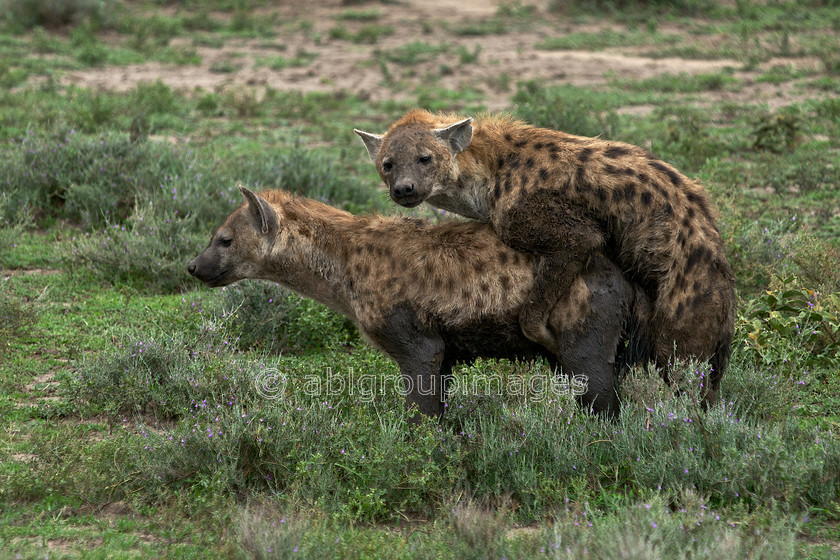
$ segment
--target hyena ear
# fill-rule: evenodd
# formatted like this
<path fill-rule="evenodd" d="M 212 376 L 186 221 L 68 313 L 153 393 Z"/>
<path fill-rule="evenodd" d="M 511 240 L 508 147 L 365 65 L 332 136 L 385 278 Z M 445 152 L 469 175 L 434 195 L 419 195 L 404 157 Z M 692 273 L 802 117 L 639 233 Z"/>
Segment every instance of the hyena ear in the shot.
<path fill-rule="evenodd" d="M 354 128 L 354 132 L 361 137 L 368 151 L 371 160 L 375 163 L 378 154 L 382 144 L 383 136 L 368 133 Z"/>
<path fill-rule="evenodd" d="M 471 141 L 473 133 L 472 124 L 473 118 L 467 118 L 444 128 L 434 130 L 434 134 L 449 145 L 454 155 L 459 153 L 467 148 Z"/>
<path fill-rule="evenodd" d="M 255 219 L 261 225 L 260 229 L 263 234 L 267 234 L 271 230 L 276 228 L 277 219 L 276 214 L 266 201 L 244 186 L 239 185 L 239 189 L 246 199 L 249 211 Z"/>

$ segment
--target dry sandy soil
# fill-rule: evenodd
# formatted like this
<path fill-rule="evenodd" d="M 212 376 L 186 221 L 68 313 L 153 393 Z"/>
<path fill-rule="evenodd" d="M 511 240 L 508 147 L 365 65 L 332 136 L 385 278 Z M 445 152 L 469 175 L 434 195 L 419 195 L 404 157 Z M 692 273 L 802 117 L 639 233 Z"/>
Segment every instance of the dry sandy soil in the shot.
<path fill-rule="evenodd" d="M 650 48 L 615 48 L 596 52 L 535 50 L 534 45 L 545 38 L 572 32 L 603 30 L 607 24 L 576 24 L 561 15 L 548 13 L 545 1 L 523 3 L 535 8 L 531 26 L 506 33 L 464 37 L 450 33 L 454 26 L 486 20 L 496 15 L 500 2 L 475 0 L 403 0 L 398 3 L 372 3 L 352 8 L 356 11 L 378 9 L 382 15 L 374 22 L 394 30 L 373 44 L 359 44 L 330 37 L 330 31 L 341 25 L 352 32 L 366 23 L 341 20 L 339 16 L 350 9 L 339 0 L 305 2 L 284 0 L 267 11 L 277 15 L 278 36 L 272 39 L 230 40 L 221 48 L 196 47 L 203 63 L 195 67 L 149 63 L 116 68 L 99 68 L 67 73 L 64 82 L 97 89 L 127 90 L 141 83 L 159 79 L 175 90 L 220 91 L 229 88 L 250 88 L 259 95 L 267 87 L 282 90 L 311 91 L 344 91 L 369 100 L 416 98 L 415 88 L 433 76 L 440 87 L 456 90 L 469 86 L 483 93 L 489 110 L 509 107 L 512 87 L 499 87 L 501 76 L 514 85 L 519 80 L 538 78 L 551 82 L 598 87 L 612 77 L 642 79 L 666 73 L 713 73 L 729 66 L 746 86 L 736 92 L 722 91 L 708 93 L 716 100 L 767 104 L 771 110 L 802 97 L 785 84 L 777 85 L 753 82 L 757 72 L 744 72 L 741 60 L 687 60 L 676 58 L 650 58 Z M 436 57 L 409 65 L 386 64 L 398 87 L 385 87 L 380 53 L 417 41 L 433 45 L 448 44 L 452 48 Z M 316 55 L 308 65 L 275 70 L 254 65 L 258 57 L 294 57 L 299 51 Z M 480 48 L 476 63 L 460 64 L 457 49 L 461 45 L 471 53 Z M 239 68 L 234 72 L 214 72 L 210 68 L 225 60 Z M 783 65 L 816 66 L 816 60 L 784 58 Z M 689 34 L 675 25 L 660 25 L 660 33 Z M 714 42 L 715 36 L 691 37 L 692 41 Z M 772 60 L 763 62 L 758 72 L 779 62 Z M 637 107 L 626 110 L 645 113 L 651 107 Z M 441 73 L 441 64 L 454 69 L 449 73 Z M 181 44 L 192 49 L 192 41 L 184 38 Z M 311 26 L 301 26 L 302 21 L 311 22 Z"/>

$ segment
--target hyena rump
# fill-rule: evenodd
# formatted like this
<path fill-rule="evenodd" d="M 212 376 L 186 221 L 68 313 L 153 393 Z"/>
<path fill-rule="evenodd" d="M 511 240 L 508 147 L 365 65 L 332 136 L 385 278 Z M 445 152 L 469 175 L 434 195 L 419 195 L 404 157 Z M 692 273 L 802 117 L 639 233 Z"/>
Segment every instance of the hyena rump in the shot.
<path fill-rule="evenodd" d="M 585 375 L 589 382 L 581 404 L 611 416 L 618 412 L 615 384 L 617 352 L 636 313 L 644 313 L 646 302 L 608 259 L 596 256 L 581 280 L 573 285 L 557 307 L 562 316 L 552 316 L 549 323 L 573 324 L 559 333 L 556 345 L 561 350 L 557 357 L 523 335 L 517 318 L 534 281 L 534 259 L 505 246 L 486 223 L 455 223 L 433 225 L 425 221 L 403 217 L 356 216 L 328 205 L 281 191 L 254 193 L 240 186 L 246 201 L 216 229 L 207 248 L 188 264 L 188 272 L 211 287 L 222 286 L 248 277 L 270 280 L 323 303 L 351 318 L 370 341 L 398 363 L 407 390 L 408 405 L 416 404 L 420 412 L 430 415 L 441 414 L 446 379 L 454 363 L 482 357 L 530 358 L 544 357 L 555 367 L 559 365 L 566 374 Z"/>
<path fill-rule="evenodd" d="M 491 224 L 504 243 L 515 249 L 539 257 L 535 283 L 519 318 L 527 337 L 554 350 L 555 337 L 549 325 L 549 315 L 576 279 L 585 272 L 589 258 L 604 251 L 629 278 L 643 286 L 652 303 L 651 318 L 644 327 L 648 357 L 663 367 L 675 357 L 709 360 L 713 369 L 707 399 L 713 398 L 729 359 L 734 326 L 734 277 L 724 255 L 723 245 L 705 189 L 645 150 L 634 146 L 534 127 L 508 117 L 495 114 L 474 120 L 414 110 L 401 117 L 383 136 L 358 131 L 394 201 L 409 208 L 426 201 L 431 205 Z"/>

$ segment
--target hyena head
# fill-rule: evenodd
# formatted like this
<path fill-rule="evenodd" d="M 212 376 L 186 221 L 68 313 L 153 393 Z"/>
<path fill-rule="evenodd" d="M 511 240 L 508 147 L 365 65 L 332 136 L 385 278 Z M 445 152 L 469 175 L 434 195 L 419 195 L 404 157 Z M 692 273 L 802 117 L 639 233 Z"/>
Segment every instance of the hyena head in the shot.
<path fill-rule="evenodd" d="M 267 202 L 245 187 L 238 187 L 245 198 L 245 203 L 235 210 L 214 233 L 207 248 L 189 263 L 187 272 L 211 287 L 221 287 L 246 278 L 259 278 L 263 270 L 265 257 L 277 230 L 277 215 Z"/>
<path fill-rule="evenodd" d="M 468 146 L 472 138 L 472 119 L 468 118 L 443 128 L 434 128 L 431 124 L 418 122 L 399 125 L 389 130 L 384 136 L 353 130 L 361 137 L 380 176 L 387 185 L 393 201 L 405 207 L 415 207 L 430 197 L 443 192 L 457 180 L 459 172 L 456 156 Z"/>

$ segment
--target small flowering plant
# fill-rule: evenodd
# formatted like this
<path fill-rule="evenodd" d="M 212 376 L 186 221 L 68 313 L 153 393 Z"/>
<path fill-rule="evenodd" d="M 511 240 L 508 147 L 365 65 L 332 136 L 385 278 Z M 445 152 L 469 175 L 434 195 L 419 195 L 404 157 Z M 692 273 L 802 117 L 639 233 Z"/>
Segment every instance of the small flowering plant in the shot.
<path fill-rule="evenodd" d="M 750 300 L 739 314 L 736 329 L 736 337 L 743 345 L 743 353 L 757 364 L 772 365 L 786 364 L 795 369 L 826 369 L 837 371 L 840 367 L 840 297 L 836 294 L 824 294 L 803 287 L 796 275 L 775 279 L 767 290 L 757 298 Z"/>

